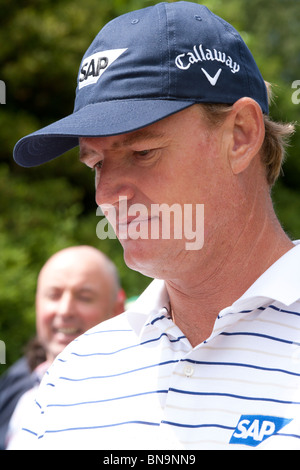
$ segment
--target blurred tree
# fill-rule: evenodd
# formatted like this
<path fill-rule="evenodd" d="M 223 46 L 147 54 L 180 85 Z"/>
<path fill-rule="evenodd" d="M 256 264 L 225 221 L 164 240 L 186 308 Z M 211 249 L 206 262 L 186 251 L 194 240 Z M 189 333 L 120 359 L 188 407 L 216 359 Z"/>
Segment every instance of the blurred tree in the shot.
<path fill-rule="evenodd" d="M 20 348 L 34 331 L 34 297 L 37 275 L 42 263 L 55 251 L 74 242 L 73 234 L 76 230 L 77 218 L 80 211 L 80 193 L 78 189 L 72 187 L 63 179 L 56 179 L 39 182 L 32 185 L 30 181 L 17 177 L 11 178 L 8 166 L 2 165 L 0 171 L 0 198 L 1 208 L 0 231 L 0 329 L 1 339 L 5 341 L 7 349 L 7 362 L 10 363 L 20 356 Z"/>
<path fill-rule="evenodd" d="M 98 240 L 96 236 L 96 226 L 98 221 L 94 215 L 83 215 L 81 201 L 82 191 L 77 187 L 73 186 L 63 177 L 49 178 L 34 182 L 22 175 L 15 175 L 11 178 L 8 165 L 1 165 L 0 170 L 0 202 L 1 206 L 0 235 L 0 329 L 1 340 L 5 341 L 7 352 L 7 363 L 10 364 L 20 356 L 22 347 L 35 332 L 35 292 L 38 273 L 44 263 L 55 252 L 68 246 L 80 244 L 88 244 L 99 248 L 114 260 L 119 269 L 122 284 L 126 291 L 128 296 L 136 295 L 144 289 L 149 280 L 127 268 L 124 263 L 122 253 L 117 240 Z M 0 371 L 5 371 L 2 364 Z"/>
<path fill-rule="evenodd" d="M 0 339 L 7 343 L 7 363 L 11 363 L 20 355 L 22 346 L 34 331 L 34 297 L 37 274 L 43 263 L 56 250 L 73 244 L 84 243 L 99 247 L 115 261 L 120 271 L 122 282 L 129 296 L 139 294 L 151 280 L 127 268 L 123 261 L 122 250 L 117 240 L 98 240 L 96 236 L 97 216 L 91 172 L 78 162 L 78 150 L 72 150 L 62 157 L 38 168 L 24 170 L 13 163 L 12 149 L 19 138 L 72 112 L 77 74 L 82 55 L 101 27 L 111 19 L 128 11 L 149 6 L 159 2 L 148 0 L 22 0 L 15 2 L 0 1 L 0 79 L 6 83 L 6 105 L 0 105 L 0 208 Z M 292 82 L 300 79 L 299 0 L 209 0 L 204 3 L 216 13 L 234 25 L 240 32 L 253 53 L 265 79 L 275 84 L 275 102 L 270 109 L 273 118 L 285 121 L 298 120 L 300 106 L 292 103 Z M 300 158 L 300 132 L 293 137 L 284 170 L 285 175 L 273 190 L 275 208 L 284 227 L 291 237 L 298 238 L 300 233 Z M 1 364 L 0 373 L 5 369 Z"/>

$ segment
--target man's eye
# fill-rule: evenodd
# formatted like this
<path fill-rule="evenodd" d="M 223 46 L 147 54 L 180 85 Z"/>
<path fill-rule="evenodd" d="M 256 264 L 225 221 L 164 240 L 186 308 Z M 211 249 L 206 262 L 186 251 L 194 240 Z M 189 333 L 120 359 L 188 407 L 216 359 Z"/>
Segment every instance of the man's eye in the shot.
<path fill-rule="evenodd" d="M 61 295 L 61 294 L 62 293 L 54 291 L 56 292 L 48 292 L 45 297 L 49 300 L 54 301 L 56 301 L 60 299 Z"/>
<path fill-rule="evenodd" d="M 90 303 L 95 299 L 91 298 L 93 297 L 80 295 L 77 297 L 79 301 L 86 303 Z"/>
<path fill-rule="evenodd" d="M 148 158 L 152 156 L 154 152 L 154 150 L 143 150 L 141 151 L 136 151 L 134 152 L 134 156 L 139 159 L 145 159 L 146 157 Z"/>
<path fill-rule="evenodd" d="M 103 166 L 103 162 L 102 160 L 98 162 L 93 166 L 92 171 L 101 170 L 101 169 Z"/>

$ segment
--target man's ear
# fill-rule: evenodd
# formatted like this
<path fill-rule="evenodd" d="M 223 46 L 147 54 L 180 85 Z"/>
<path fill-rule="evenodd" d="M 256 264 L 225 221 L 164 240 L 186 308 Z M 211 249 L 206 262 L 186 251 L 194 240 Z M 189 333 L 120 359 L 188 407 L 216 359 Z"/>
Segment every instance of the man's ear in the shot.
<path fill-rule="evenodd" d="M 114 305 L 114 311 L 113 316 L 116 316 L 122 313 L 126 310 L 125 306 L 126 296 L 125 292 L 123 288 L 120 288 L 117 295 L 117 298 Z"/>
<path fill-rule="evenodd" d="M 233 174 L 238 174 L 244 171 L 250 164 L 253 159 L 258 153 L 263 143 L 265 134 L 265 129 L 263 117 L 261 109 L 257 102 L 250 98 L 245 97 L 237 101 L 233 106 L 230 116 L 230 121 L 232 137 L 228 157 Z"/>

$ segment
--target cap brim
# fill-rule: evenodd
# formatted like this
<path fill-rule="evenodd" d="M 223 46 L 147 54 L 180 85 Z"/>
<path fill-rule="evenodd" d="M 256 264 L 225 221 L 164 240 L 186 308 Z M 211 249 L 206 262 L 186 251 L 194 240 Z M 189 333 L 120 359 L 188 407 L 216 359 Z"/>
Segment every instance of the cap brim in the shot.
<path fill-rule="evenodd" d="M 134 131 L 147 126 L 193 105 L 195 101 L 151 100 L 120 100 L 104 102 L 89 105 L 70 115 L 21 139 L 16 145 L 14 149 L 14 160 L 20 165 L 26 167 L 33 167 L 54 159 L 69 150 L 77 146 L 79 137 L 102 137 L 122 134 Z"/>

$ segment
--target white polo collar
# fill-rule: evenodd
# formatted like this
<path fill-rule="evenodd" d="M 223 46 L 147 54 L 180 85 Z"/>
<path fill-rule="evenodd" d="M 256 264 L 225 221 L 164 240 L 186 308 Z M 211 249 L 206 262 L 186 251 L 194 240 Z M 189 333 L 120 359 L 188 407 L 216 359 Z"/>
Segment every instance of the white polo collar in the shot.
<path fill-rule="evenodd" d="M 268 301 L 277 301 L 287 306 L 291 305 L 300 298 L 300 240 L 294 242 L 295 246 L 281 257 L 262 274 L 238 300 L 230 307 L 231 311 L 240 311 L 247 308 L 254 309 Z"/>

